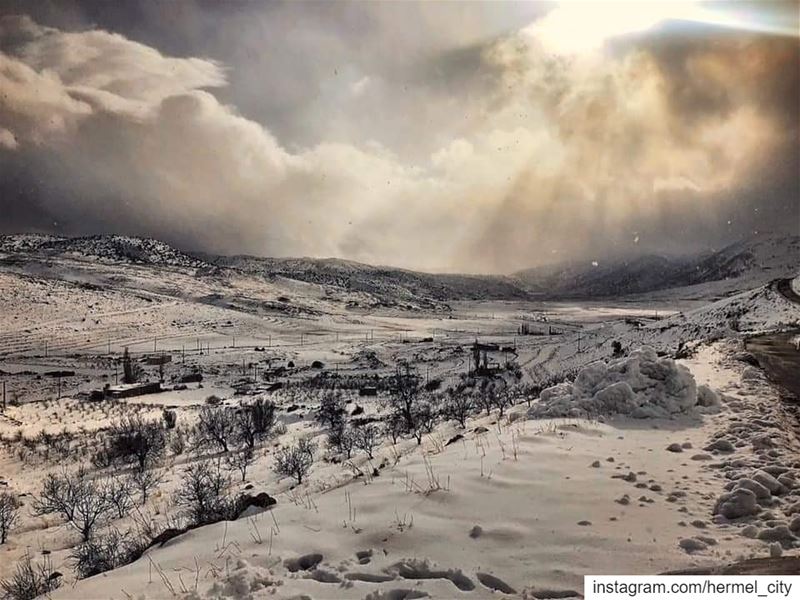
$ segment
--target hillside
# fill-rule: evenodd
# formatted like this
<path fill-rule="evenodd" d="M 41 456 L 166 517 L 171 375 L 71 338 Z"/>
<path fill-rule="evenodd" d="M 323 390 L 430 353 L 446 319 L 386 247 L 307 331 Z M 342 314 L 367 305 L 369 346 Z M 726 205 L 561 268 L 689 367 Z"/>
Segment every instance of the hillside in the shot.
<path fill-rule="evenodd" d="M 48 235 L 24 234 L 0 236 L 0 253 L 13 255 L 17 254 L 47 257 L 87 257 L 110 263 L 141 264 L 190 268 L 208 267 L 204 261 L 176 249 L 168 244 L 154 239 L 115 235 L 98 235 L 74 238 Z"/>
<path fill-rule="evenodd" d="M 377 266 L 337 259 L 285 258 L 263 258 L 248 256 L 206 258 L 218 267 L 231 268 L 251 274 L 272 278 L 281 277 L 325 286 L 366 293 L 399 301 L 404 301 L 423 298 L 441 301 L 470 300 L 519 300 L 528 298 L 529 294 L 515 281 L 507 277 L 493 276 L 449 274 L 431 274 L 389 267 Z"/>
<path fill-rule="evenodd" d="M 25 234 L 0 236 L 0 264 L 16 271 L 61 278 L 67 273 L 81 272 L 81 280 L 101 285 L 112 280 L 119 286 L 122 273 L 114 270 L 124 266 L 127 277 L 133 276 L 130 269 L 150 273 L 150 280 L 167 282 L 169 278 L 159 276 L 160 269 L 191 275 L 199 281 L 206 279 L 247 279 L 250 286 L 283 289 L 277 296 L 297 295 L 291 292 L 293 286 L 306 285 L 303 295 L 319 295 L 337 303 L 343 302 L 352 307 L 388 307 L 446 309 L 446 303 L 461 300 L 525 300 L 530 294 L 515 281 L 507 277 L 424 273 L 388 267 L 379 267 L 337 259 L 281 258 L 264 258 L 248 256 L 221 256 L 184 252 L 158 240 L 114 235 L 100 235 L 72 238 L 44 235 Z"/>
<path fill-rule="evenodd" d="M 59 259 L 113 265 L 117 264 L 176 269 L 201 277 L 242 277 L 271 283 L 292 282 L 317 286 L 326 295 L 346 302 L 352 300 L 359 306 L 396 306 L 436 308 L 451 302 L 465 300 L 510 300 L 617 297 L 662 292 L 689 298 L 715 299 L 762 286 L 777 278 L 795 276 L 800 264 L 800 236 L 759 235 L 730 245 L 719 251 L 679 257 L 645 255 L 603 264 L 577 262 L 533 268 L 507 276 L 426 273 L 337 259 L 295 258 L 266 258 L 251 256 L 222 256 L 185 252 L 158 240 L 125 236 L 103 235 L 73 238 L 26 234 L 0 236 L 0 255 L 5 263 L 46 264 Z"/>
<path fill-rule="evenodd" d="M 714 284 L 703 289 L 686 290 L 688 295 L 719 296 L 761 286 L 776 278 L 794 276 L 800 266 L 800 236 L 759 235 L 732 244 L 718 251 L 679 257 L 648 255 L 604 264 L 570 263 L 523 270 L 512 275 L 531 293 L 545 294 L 550 297 L 568 297 L 581 298 L 620 296 Z"/>

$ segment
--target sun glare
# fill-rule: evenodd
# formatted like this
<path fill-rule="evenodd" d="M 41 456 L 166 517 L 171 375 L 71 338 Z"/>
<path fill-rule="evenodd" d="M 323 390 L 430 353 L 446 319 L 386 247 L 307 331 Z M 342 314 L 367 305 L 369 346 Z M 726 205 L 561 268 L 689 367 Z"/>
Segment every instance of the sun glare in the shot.
<path fill-rule="evenodd" d="M 723 8 L 717 5 L 691 0 L 664 1 L 660 0 L 620 0 L 611 2 L 578 0 L 562 0 L 552 11 L 523 30 L 529 35 L 537 39 L 548 50 L 556 54 L 569 55 L 589 54 L 601 50 L 606 42 L 615 37 L 646 31 L 665 21 L 684 21 L 784 35 L 798 35 L 797 28 L 791 23 L 774 21 L 758 11 L 741 9 Z"/>
<path fill-rule="evenodd" d="M 563 2 L 545 16 L 528 27 L 525 32 L 535 37 L 549 50 L 558 54 L 583 54 L 601 49 L 606 41 L 614 37 L 647 30 L 665 20 L 690 18 L 696 11 L 695 2 L 659 2 L 646 0 L 638 2 Z"/>

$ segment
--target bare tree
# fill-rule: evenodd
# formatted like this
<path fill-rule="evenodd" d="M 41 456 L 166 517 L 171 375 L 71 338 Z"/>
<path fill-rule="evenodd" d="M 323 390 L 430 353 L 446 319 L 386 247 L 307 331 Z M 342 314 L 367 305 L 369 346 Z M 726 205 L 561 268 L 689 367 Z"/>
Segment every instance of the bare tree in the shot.
<path fill-rule="evenodd" d="M 499 417 L 503 417 L 506 408 L 513 405 L 513 397 L 511 392 L 507 389 L 503 389 L 495 393 L 493 398 L 494 406 L 498 409 L 499 413 Z"/>
<path fill-rule="evenodd" d="M 299 485 L 303 479 L 309 472 L 314 460 L 314 452 L 316 448 L 314 443 L 306 439 L 300 439 L 295 446 L 283 448 L 276 453 L 274 469 L 279 475 L 294 477 Z"/>
<path fill-rule="evenodd" d="M 390 413 L 386 418 L 383 425 L 383 433 L 392 440 L 392 444 L 396 444 L 398 440 L 406 430 L 405 422 L 401 415 L 397 413 Z"/>
<path fill-rule="evenodd" d="M 246 481 L 247 472 L 248 468 L 253 464 L 255 458 L 253 448 L 245 447 L 238 450 L 235 450 L 226 456 L 226 466 L 233 471 L 235 470 L 240 472 L 242 482 Z"/>
<path fill-rule="evenodd" d="M 105 520 L 113 506 L 96 483 L 88 478 L 82 469 L 70 474 L 65 471 L 60 475 L 49 474 L 45 480 L 42 491 L 33 504 L 35 514 L 40 515 L 54 513 L 59 514 L 80 533 L 84 541 L 88 540 L 96 526 Z"/>
<path fill-rule="evenodd" d="M 275 404 L 260 398 L 250 405 L 243 405 L 236 414 L 234 438 L 239 445 L 247 448 L 253 453 L 256 443 L 268 435 L 275 424 Z"/>
<path fill-rule="evenodd" d="M 142 505 L 146 503 L 151 493 L 163 480 L 163 473 L 156 469 L 135 469 L 131 474 L 129 478 L 131 487 L 139 492 Z"/>
<path fill-rule="evenodd" d="M 495 407 L 495 401 L 496 391 L 493 384 L 485 380 L 483 380 L 480 388 L 475 391 L 475 400 L 478 405 L 486 411 L 487 416 L 491 414 L 491 410 Z"/>
<path fill-rule="evenodd" d="M 412 420 L 411 433 L 416 439 L 418 445 L 421 445 L 422 438 L 426 433 L 430 433 L 435 425 L 438 416 L 435 410 L 428 402 L 421 403 L 414 407 L 412 414 Z"/>
<path fill-rule="evenodd" d="M 109 502 L 116 510 L 118 518 L 124 518 L 133 505 L 132 495 L 133 489 L 132 482 L 127 478 L 118 478 L 112 478 L 106 482 L 103 488 L 103 492 Z"/>
<path fill-rule="evenodd" d="M 177 504 L 184 507 L 191 522 L 196 525 L 200 525 L 218 521 L 228 516 L 230 509 L 230 503 L 226 498 L 224 492 L 229 484 L 229 479 L 220 471 L 219 464 L 208 461 L 203 461 L 192 465 L 185 471 L 180 488 L 177 490 L 175 498 Z"/>
<path fill-rule="evenodd" d="M 216 447 L 223 452 L 229 452 L 229 444 L 234 438 L 236 434 L 236 415 L 232 410 L 225 408 L 215 408 L 206 406 L 201 409 L 199 416 L 197 425 L 198 443 L 203 446 L 209 446 Z"/>
<path fill-rule="evenodd" d="M 246 407 L 251 414 L 251 418 L 256 434 L 263 437 L 268 435 L 274 426 L 276 421 L 276 407 L 274 402 L 262 398 L 258 398 L 251 404 Z"/>
<path fill-rule="evenodd" d="M 369 459 L 373 459 L 374 449 L 380 442 L 381 433 L 377 426 L 369 423 L 355 429 L 354 433 L 356 447 L 366 453 Z"/>
<path fill-rule="evenodd" d="M 160 422 L 156 421 L 147 421 L 137 414 L 121 418 L 118 422 L 112 423 L 104 447 L 98 454 L 106 454 L 99 460 L 95 460 L 96 464 L 134 463 L 139 470 L 143 470 L 157 464 L 164 455 L 166 443 L 165 431 Z"/>
<path fill-rule="evenodd" d="M 399 368 L 395 378 L 394 385 L 389 400 L 392 411 L 400 415 L 404 421 L 406 430 L 410 432 L 413 428 L 414 414 L 415 408 L 420 399 L 420 382 L 419 377 L 412 373 L 407 365 L 403 373 Z"/>
<path fill-rule="evenodd" d="M 0 545 L 5 543 L 12 528 L 16 525 L 20 504 L 15 495 L 9 492 L 2 492 L 0 495 Z"/>
<path fill-rule="evenodd" d="M 346 421 L 343 419 L 334 423 L 327 431 L 327 436 L 328 446 L 345 455 L 348 459 L 352 457 L 352 453 L 356 446 L 356 441 L 353 429 L 347 425 Z"/>
<path fill-rule="evenodd" d="M 456 420 L 462 428 L 466 427 L 466 421 L 473 411 L 475 406 L 474 400 L 469 394 L 462 390 L 451 390 L 448 391 L 442 407 L 442 414 L 447 418 Z"/>
<path fill-rule="evenodd" d="M 343 398 L 340 393 L 333 391 L 328 391 L 323 394 L 320 400 L 320 404 L 316 417 L 318 422 L 326 428 L 333 429 L 344 420 L 345 412 L 345 403 Z"/>

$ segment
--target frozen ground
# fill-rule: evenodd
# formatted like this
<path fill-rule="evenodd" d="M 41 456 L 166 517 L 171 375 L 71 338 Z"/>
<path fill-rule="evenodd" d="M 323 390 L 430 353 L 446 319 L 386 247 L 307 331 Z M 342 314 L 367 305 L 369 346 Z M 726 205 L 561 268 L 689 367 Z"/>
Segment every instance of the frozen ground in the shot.
<path fill-rule="evenodd" d="M 750 333 L 799 328 L 800 310 L 768 284 L 706 305 L 682 296 L 599 302 L 468 301 L 391 306 L 367 292 L 281 278 L 264 278 L 245 271 L 205 273 L 205 266 L 155 245 L 160 266 L 109 260 L 104 250 L 40 260 L 5 259 L 0 270 L 0 320 L 0 370 L 9 406 L 0 415 L 0 484 L 23 501 L 20 524 L 0 548 L 0 578 L 10 576 L 22 555 L 49 559 L 64 581 L 54 598 L 256 597 L 379 598 L 518 596 L 532 598 L 580 590 L 584 573 L 650 573 L 797 550 L 800 525 L 793 508 L 800 498 L 793 481 L 800 473 L 795 416 L 742 351 L 742 338 Z M 245 482 L 231 482 L 230 493 L 266 491 L 279 501 L 270 510 L 195 529 L 151 549 L 134 563 L 84 580 L 76 580 L 69 554 L 80 538 L 55 516 L 35 517 L 30 509 L 46 474 L 88 463 L 99 433 L 124 415 L 160 420 L 163 407 L 175 409 L 180 427 L 190 427 L 212 394 L 232 408 L 261 396 L 275 401 L 284 429 L 260 446 Z M 357 388 L 391 376 L 399 365 L 410 364 L 424 381 L 457 387 L 473 365 L 470 345 L 476 340 L 493 346 L 488 355 L 501 369 L 495 380 L 520 394 L 504 414 L 476 410 L 464 427 L 445 419 L 418 444 L 413 437 L 382 441 L 371 459 L 360 451 L 347 461 L 325 449 L 325 435 L 314 419 L 322 392 L 334 382 L 346 393 L 348 412 L 382 420 L 388 412 L 388 394 L 381 389 L 376 397 L 358 397 Z M 606 409 L 566 418 L 543 418 L 551 384 L 578 379 L 582 406 L 617 381 L 614 370 L 630 373 L 630 360 L 643 345 L 655 348 L 646 379 L 625 376 L 635 401 L 657 392 L 668 398 L 695 393 L 693 406 L 676 405 L 659 419 L 652 411 L 634 418 Z M 208 454 L 189 447 L 179 454 L 168 451 L 161 482 L 148 501 L 109 525 L 122 530 L 146 521 L 163 528 L 181 513 L 173 498 L 185 469 Z M 126 346 L 137 360 L 167 352 L 172 359 L 163 369 L 165 392 L 122 400 L 90 401 L 88 394 L 121 378 L 120 356 Z M 309 478 L 299 485 L 272 472 L 277 448 L 299 438 L 313 439 L 320 447 Z M 738 482 L 766 480 L 759 471 L 783 482 L 768 494 L 761 493 L 754 509 L 733 517 L 723 493 L 746 496 Z M 66 432 L 74 435 L 67 450 L 45 446 L 40 435 Z M 698 385 L 718 399 L 712 410 L 696 410 Z M 111 469 L 90 468 L 101 481 L 120 474 Z M 158 380 L 159 367 L 142 363 L 146 378 Z M 179 385 L 181 377 L 199 371 L 203 381 Z"/>

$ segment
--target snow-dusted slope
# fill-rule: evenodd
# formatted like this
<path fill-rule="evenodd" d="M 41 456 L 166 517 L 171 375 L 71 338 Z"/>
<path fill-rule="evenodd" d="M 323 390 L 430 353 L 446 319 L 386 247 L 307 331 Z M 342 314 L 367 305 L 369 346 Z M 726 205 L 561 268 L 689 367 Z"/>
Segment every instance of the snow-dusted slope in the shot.
<path fill-rule="evenodd" d="M 0 236 L 0 254 L 25 254 L 51 256 L 84 257 L 96 259 L 106 262 L 138 263 L 151 265 L 196 268 L 210 266 L 203 261 L 178 250 L 168 244 L 154 239 L 114 235 L 101 235 L 72 238 L 44 235 L 16 235 Z"/>
<path fill-rule="evenodd" d="M 516 273 L 515 277 L 532 291 L 556 297 L 604 297 L 644 293 L 668 289 L 687 288 L 687 295 L 709 297 L 761 286 L 776 278 L 794 276 L 800 264 L 800 236 L 762 234 L 734 243 L 718 251 L 683 257 L 670 257 L 647 255 L 606 264 L 576 263 L 531 269 Z"/>
<path fill-rule="evenodd" d="M 209 258 L 215 265 L 244 271 L 253 274 L 287 278 L 327 286 L 368 293 L 395 302 L 424 299 L 440 301 L 498 299 L 508 300 L 528 299 L 528 293 L 514 281 L 506 277 L 494 276 L 450 274 L 433 274 L 335 259 L 289 258 L 261 258 L 245 256 Z"/>

